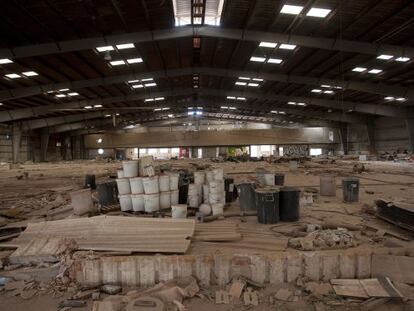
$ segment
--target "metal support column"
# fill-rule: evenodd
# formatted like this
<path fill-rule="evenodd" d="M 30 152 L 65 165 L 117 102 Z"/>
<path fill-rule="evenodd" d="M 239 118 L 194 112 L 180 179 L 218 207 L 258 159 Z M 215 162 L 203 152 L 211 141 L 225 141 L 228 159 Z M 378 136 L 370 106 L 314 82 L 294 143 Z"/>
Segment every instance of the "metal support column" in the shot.
<path fill-rule="evenodd" d="M 12 128 L 12 153 L 13 163 L 18 163 L 19 161 L 20 152 L 22 133 L 21 124 L 19 123 L 13 123 Z"/>

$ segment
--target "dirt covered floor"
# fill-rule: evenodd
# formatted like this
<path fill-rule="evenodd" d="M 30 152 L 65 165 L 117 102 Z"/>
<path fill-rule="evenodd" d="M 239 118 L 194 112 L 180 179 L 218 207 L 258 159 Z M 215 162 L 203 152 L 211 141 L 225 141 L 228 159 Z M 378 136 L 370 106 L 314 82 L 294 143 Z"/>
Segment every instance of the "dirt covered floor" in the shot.
<path fill-rule="evenodd" d="M 308 161 L 300 164 L 298 170 L 290 171 L 287 163 L 245 162 L 240 163 L 228 162 L 213 162 L 206 160 L 169 160 L 155 163 L 174 170 L 181 169 L 195 170 L 196 167 L 208 166 L 223 167 L 226 176 L 234 178 L 235 184 L 255 180 L 255 171 L 258 167 L 285 174 L 285 185 L 299 187 L 302 192 L 299 222 L 270 225 L 259 225 L 255 216 L 231 217 L 211 223 L 236 223 L 242 239 L 220 243 L 216 242 L 193 240 L 187 254 L 227 253 L 266 254 L 296 249 L 301 250 L 317 250 L 347 248 L 409 247 L 414 245 L 412 233 L 375 217 L 374 200 L 381 199 L 388 201 L 414 203 L 414 163 L 373 162 L 361 162 L 365 168 L 363 172 L 358 173 L 353 170 L 355 162 L 342 160 L 330 161 Z M 95 174 L 97 183 L 111 179 L 121 163 L 92 160 L 41 164 L 24 164 L 12 169 L 5 165 L 0 167 L 0 243 L 18 235 L 27 223 L 77 217 L 71 213 L 69 192 L 83 188 L 85 174 Z M 245 306 L 242 301 L 225 304 L 216 304 L 214 300 L 215 288 L 201 289 L 201 294 L 185 300 L 183 304 L 189 310 L 274 310 L 360 310 L 352 301 L 330 297 L 324 305 L 324 309 L 316 309 L 315 303 L 321 298 L 305 291 L 301 285 L 294 284 L 290 291 L 303 291 L 292 295 L 296 299 L 282 300 L 270 298 L 280 289 L 269 286 L 263 289 L 257 289 L 260 302 L 259 306 Z M 0 284 L 0 310 L 57 310 L 57 306 L 63 299 L 73 296 L 74 292 L 62 292 L 54 298 L 50 291 L 40 291 L 37 286 L 32 297 L 23 300 L 17 291 L 7 291 Z M 341 179 L 350 176 L 358 177 L 360 181 L 359 203 L 343 203 Z M 318 195 L 319 187 L 319 178 L 320 174 L 335 174 L 337 186 L 336 197 L 322 197 Z M 320 226 L 328 232 L 327 243 L 310 244 L 302 240 L 316 227 Z M 414 310 L 413 304 L 409 301 L 405 303 L 386 302 L 377 306 L 374 310 Z M 4 264 L 11 249 L 4 248 L 0 250 L 0 268 Z M 226 207 L 225 212 L 239 211 L 239 202 L 235 201 Z M 86 306 L 74 310 L 92 310 L 92 299 L 88 297 Z M 311 195 L 313 202 L 306 204 L 304 193 Z M 19 266 L 6 266 L 8 271 L 19 270 Z M 328 240 L 333 238 L 338 240 L 333 244 Z M 123 214 L 116 210 L 111 213 Z M 338 227 L 344 230 L 337 232 Z"/>

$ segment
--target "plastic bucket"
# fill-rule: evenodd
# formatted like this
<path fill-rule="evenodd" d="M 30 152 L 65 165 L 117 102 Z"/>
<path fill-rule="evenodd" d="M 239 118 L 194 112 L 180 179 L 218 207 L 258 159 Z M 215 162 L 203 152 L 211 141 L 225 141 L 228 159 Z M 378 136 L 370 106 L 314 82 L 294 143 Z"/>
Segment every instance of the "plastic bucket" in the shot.
<path fill-rule="evenodd" d="M 125 195 L 121 195 L 117 196 L 119 197 L 121 211 L 131 211 L 133 208 L 131 196 L 130 194 L 123 194 Z"/>
<path fill-rule="evenodd" d="M 160 209 L 169 209 L 171 206 L 171 195 L 170 191 L 165 191 L 167 192 L 160 192 Z"/>
<path fill-rule="evenodd" d="M 265 173 L 264 175 L 265 185 L 268 186 L 275 186 L 275 177 L 274 173 Z"/>
<path fill-rule="evenodd" d="M 222 215 L 224 212 L 224 205 L 221 203 L 215 203 L 217 204 L 212 204 L 211 206 L 212 210 L 212 214 L 215 215 Z"/>
<path fill-rule="evenodd" d="M 217 169 L 213 169 L 213 172 L 214 180 L 223 180 L 224 176 L 224 173 L 223 168 L 215 168 Z"/>
<path fill-rule="evenodd" d="M 188 206 L 194 208 L 198 208 L 199 206 L 199 198 L 198 194 L 194 194 L 196 195 L 188 195 Z"/>
<path fill-rule="evenodd" d="M 129 179 L 130 183 L 131 193 L 134 194 L 140 194 L 144 193 L 143 182 L 141 177 L 134 177 Z"/>
<path fill-rule="evenodd" d="M 199 212 L 203 213 L 206 216 L 210 215 L 212 211 L 211 206 L 212 205 L 208 204 L 204 203 L 205 204 L 201 204 L 199 208 Z"/>
<path fill-rule="evenodd" d="M 169 191 L 170 189 L 170 177 L 167 175 L 160 175 L 158 181 L 159 179 L 159 191 L 164 192 Z"/>
<path fill-rule="evenodd" d="M 119 179 L 116 179 L 117 187 L 118 188 L 118 192 L 120 195 L 129 194 L 131 193 L 130 182 L 128 178 L 123 178 Z"/>
<path fill-rule="evenodd" d="M 71 204 L 73 208 L 75 216 L 76 215 L 83 215 L 96 210 L 94 206 L 92 201 L 91 190 L 89 189 L 81 189 L 83 190 L 75 191 L 70 193 L 71 199 Z"/>
<path fill-rule="evenodd" d="M 179 178 L 179 174 L 177 173 L 170 173 L 169 176 L 170 177 L 169 182 L 170 190 L 178 190 Z"/>
<path fill-rule="evenodd" d="M 359 198 L 359 180 L 360 179 L 351 177 L 349 178 L 345 178 L 342 180 L 343 196 L 343 200 L 346 202 L 358 202 Z"/>
<path fill-rule="evenodd" d="M 123 167 L 124 177 L 130 178 L 131 177 L 137 177 L 138 175 L 138 161 L 123 161 L 122 164 Z"/>
<path fill-rule="evenodd" d="M 144 194 L 131 194 L 132 206 L 133 211 L 136 212 L 140 212 L 145 210 L 144 205 Z"/>
<path fill-rule="evenodd" d="M 158 176 L 155 176 L 151 177 L 145 177 L 142 179 L 143 183 L 144 190 L 145 194 L 155 194 L 159 192 L 159 189 Z"/>
<path fill-rule="evenodd" d="M 205 178 L 205 172 L 203 171 L 195 171 L 194 174 L 194 184 L 204 184 Z"/>
<path fill-rule="evenodd" d="M 275 188 L 260 188 L 255 190 L 258 222 L 265 224 L 273 224 L 279 222 L 279 190 Z"/>
<path fill-rule="evenodd" d="M 187 205 L 183 204 L 176 204 L 178 205 L 173 205 L 171 206 L 172 212 L 172 218 L 174 219 L 183 218 L 187 218 Z"/>
<path fill-rule="evenodd" d="M 179 204 L 179 190 L 173 190 L 171 191 L 170 192 L 170 197 L 171 205 L 175 205 Z"/>
<path fill-rule="evenodd" d="M 124 178 L 125 176 L 124 175 L 124 171 L 122 169 L 118 169 L 117 172 L 117 178 Z"/>
<path fill-rule="evenodd" d="M 145 212 L 149 213 L 157 211 L 160 209 L 160 197 L 159 193 L 155 193 L 157 194 L 145 194 L 144 197 L 144 206 Z"/>
<path fill-rule="evenodd" d="M 239 196 L 240 208 L 241 211 L 252 211 L 256 210 L 255 188 L 255 183 L 242 183 L 238 185 Z"/>
<path fill-rule="evenodd" d="M 300 206 L 299 203 L 300 189 L 293 187 L 281 187 L 279 195 L 279 212 L 281 221 L 297 221 L 299 218 L 299 210 Z"/>
<path fill-rule="evenodd" d="M 320 195 L 323 196 L 336 196 L 336 189 L 335 176 L 331 175 L 321 175 L 320 178 Z"/>

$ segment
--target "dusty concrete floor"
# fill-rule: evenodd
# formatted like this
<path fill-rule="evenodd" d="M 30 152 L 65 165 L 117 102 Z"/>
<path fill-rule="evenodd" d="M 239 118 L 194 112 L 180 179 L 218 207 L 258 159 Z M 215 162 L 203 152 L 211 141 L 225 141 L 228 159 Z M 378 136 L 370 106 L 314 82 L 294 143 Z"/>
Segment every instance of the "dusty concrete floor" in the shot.
<path fill-rule="evenodd" d="M 286 174 L 285 185 L 300 187 L 303 191 L 306 187 L 319 188 L 319 175 L 323 173 L 333 173 L 337 175 L 337 197 L 317 197 L 313 205 L 301 207 L 301 222 L 318 223 L 328 219 L 349 224 L 371 223 L 399 234 L 410 237 L 407 232 L 367 214 L 362 211 L 364 205 L 372 206 L 375 199 L 381 198 L 399 201 L 414 202 L 414 164 L 371 162 L 364 163 L 369 171 L 356 175 L 352 172 L 353 161 L 338 161 L 332 164 L 323 164 L 308 162 L 303 165 L 295 172 L 290 172 L 287 164 L 269 164 L 264 162 L 250 163 L 213 163 L 201 160 L 159 161 L 163 164 L 170 164 L 173 168 L 190 167 L 189 163 L 210 164 L 223 167 L 225 172 L 235 179 L 235 183 L 253 178 L 255 168 L 262 167 Z M 62 196 L 63 200 L 59 200 L 57 205 L 69 203 L 69 191 L 82 188 L 85 174 L 96 174 L 97 182 L 108 179 L 110 174 L 115 173 L 120 164 L 116 162 L 78 161 L 80 162 L 69 162 L 21 165 L 20 169 L 9 169 L 5 166 L 0 168 L 0 212 L 16 207 L 21 210 L 7 222 L 31 219 L 44 219 L 41 213 L 35 213 L 53 205 L 58 196 Z M 16 297 L 9 297 L 4 293 L 0 295 L 1 310 L 55 310 L 60 299 L 54 299 L 49 295 L 39 296 L 26 300 Z M 359 203 L 342 203 L 341 176 L 358 176 L 361 182 Z M 358 235 L 359 247 L 399 246 L 412 245 L 412 240 L 404 241 L 388 236 L 380 240 L 373 241 L 372 236 Z M 241 306 L 229 305 L 219 305 L 193 297 L 185 303 L 189 310 L 234 310 L 245 309 Z M 188 252 L 193 253 L 213 252 L 219 250 L 223 252 L 234 252 L 240 250 L 223 245 L 213 245 L 209 243 L 194 242 Z M 256 308 L 248 308 L 252 310 L 312 310 L 305 300 L 298 303 L 288 303 L 280 307 L 263 304 Z M 228 220 L 239 224 L 242 229 L 267 231 L 270 226 L 257 224 L 255 217 L 236 217 Z M 388 304 L 375 310 L 414 310 L 413 306 Z M 331 309 L 342 310 L 353 310 L 352 306 L 339 306 Z M 238 210 L 238 202 L 234 202 L 227 210 Z M 28 179 L 16 179 L 24 173 L 28 172 Z M 257 250 L 245 249 L 244 252 L 257 252 Z M 90 310 L 90 306 L 79 310 Z"/>

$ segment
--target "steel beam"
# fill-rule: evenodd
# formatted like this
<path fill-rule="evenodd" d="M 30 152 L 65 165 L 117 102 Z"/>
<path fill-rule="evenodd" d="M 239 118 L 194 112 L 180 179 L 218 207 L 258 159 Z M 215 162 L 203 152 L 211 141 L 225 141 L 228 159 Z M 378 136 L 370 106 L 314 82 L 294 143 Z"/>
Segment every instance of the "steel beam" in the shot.
<path fill-rule="evenodd" d="M 8 100 L 15 99 L 42 94 L 49 91 L 53 91 L 64 88 L 67 88 L 75 90 L 83 88 L 104 85 L 109 85 L 119 83 L 124 83 L 130 80 L 148 78 L 152 78 L 156 79 L 182 76 L 195 74 L 235 78 L 242 76 L 262 78 L 267 81 L 272 81 L 288 83 L 294 83 L 307 85 L 318 86 L 325 84 L 340 86 L 346 89 L 350 89 L 370 93 L 410 98 L 414 98 L 414 87 L 409 87 L 379 83 L 372 83 L 352 81 L 336 80 L 302 76 L 280 74 L 262 73 L 217 68 L 201 67 L 187 67 L 189 68 L 174 69 L 170 70 L 121 75 L 106 77 L 95 79 L 81 80 L 27 87 L 11 89 L 0 91 L 0 100 Z"/>
<path fill-rule="evenodd" d="M 233 40 L 258 42 L 263 41 L 292 44 L 313 48 L 356 53 L 377 55 L 382 54 L 389 54 L 397 56 L 401 56 L 414 57 L 414 48 L 409 46 L 402 46 L 340 39 L 298 35 L 265 31 L 258 31 L 207 26 L 193 27 L 190 26 L 186 27 L 177 27 L 170 29 L 130 33 L 71 40 L 54 42 L 0 49 L 0 58 L 19 58 L 71 52 L 82 50 L 93 49 L 100 46 L 113 45 L 125 43 L 140 43 L 154 41 L 158 41 L 197 36 L 204 37 L 220 38 Z"/>

